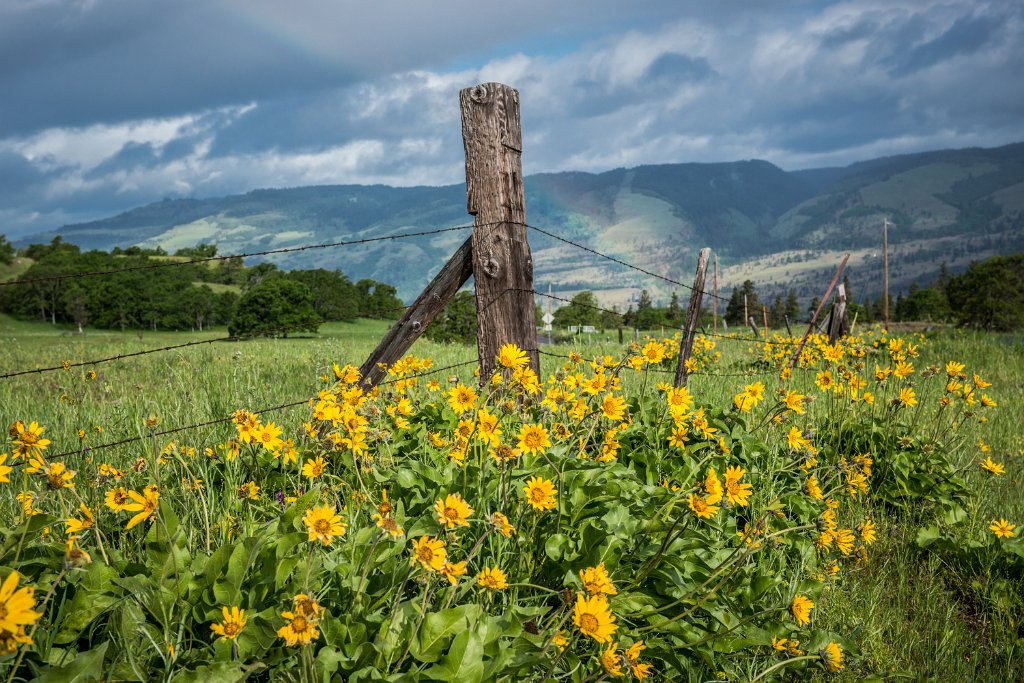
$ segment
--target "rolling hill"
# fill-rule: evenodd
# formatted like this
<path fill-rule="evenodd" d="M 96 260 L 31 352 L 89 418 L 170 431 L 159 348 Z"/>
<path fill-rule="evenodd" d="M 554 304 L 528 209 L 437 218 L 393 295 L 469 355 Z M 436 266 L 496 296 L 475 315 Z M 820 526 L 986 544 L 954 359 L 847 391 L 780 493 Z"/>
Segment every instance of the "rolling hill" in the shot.
<path fill-rule="evenodd" d="M 720 257 L 720 289 L 727 289 L 749 278 L 768 296 L 793 286 L 804 300 L 820 293 L 843 252 L 852 252 L 849 271 L 854 297 L 879 294 L 881 287 L 881 229 L 883 218 L 890 219 L 890 277 L 893 291 L 931 280 L 944 260 L 954 273 L 973 260 L 1024 249 L 1024 142 L 999 148 L 946 150 L 876 159 L 848 166 L 787 172 L 765 161 L 651 165 L 596 174 L 572 172 L 533 175 L 525 179 L 528 223 L 681 282 L 691 282 L 697 249 L 710 245 Z M 215 242 L 223 255 L 468 224 L 463 185 L 403 188 L 347 185 L 257 190 L 246 194 L 216 198 L 164 200 L 95 222 L 64 226 L 54 233 L 33 236 L 22 243 L 48 241 L 55 233 L 87 249 L 139 245 L 173 250 L 203 242 Z M 279 266 L 340 268 L 353 279 L 369 277 L 394 284 L 405 300 L 414 297 L 469 232 L 451 232 L 434 236 L 272 256 Z M 672 286 L 530 231 L 537 287 L 568 294 L 584 289 L 595 290 L 604 303 L 624 306 L 643 287 L 658 300 L 667 298 Z"/>

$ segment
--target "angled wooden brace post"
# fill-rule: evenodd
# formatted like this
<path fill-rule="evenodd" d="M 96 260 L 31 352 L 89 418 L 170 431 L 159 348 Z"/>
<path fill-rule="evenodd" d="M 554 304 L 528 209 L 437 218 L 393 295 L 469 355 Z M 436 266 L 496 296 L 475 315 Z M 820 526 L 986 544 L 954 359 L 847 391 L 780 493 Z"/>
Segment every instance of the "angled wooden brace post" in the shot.
<path fill-rule="evenodd" d="M 540 369 L 534 313 L 532 259 L 526 237 L 524 197 L 521 164 L 521 132 L 518 91 L 506 85 L 488 82 L 459 92 L 466 159 L 468 213 L 475 216 L 472 236 L 464 242 L 402 317 L 388 332 L 360 369 L 363 387 L 370 388 L 380 383 L 386 375 L 386 368 L 401 358 L 470 277 L 474 274 L 477 304 L 477 336 L 481 383 L 493 374 L 497 352 L 505 343 L 514 343 L 527 352 L 531 367 L 539 374 Z"/>
<path fill-rule="evenodd" d="M 698 263 L 695 278 L 690 297 L 686 322 L 681 341 L 679 356 L 675 377 L 674 386 L 678 387 L 686 386 L 689 373 L 686 368 L 686 361 L 691 355 L 694 338 L 700 315 L 702 300 L 706 283 L 707 268 L 711 249 L 704 248 L 699 251 Z"/>

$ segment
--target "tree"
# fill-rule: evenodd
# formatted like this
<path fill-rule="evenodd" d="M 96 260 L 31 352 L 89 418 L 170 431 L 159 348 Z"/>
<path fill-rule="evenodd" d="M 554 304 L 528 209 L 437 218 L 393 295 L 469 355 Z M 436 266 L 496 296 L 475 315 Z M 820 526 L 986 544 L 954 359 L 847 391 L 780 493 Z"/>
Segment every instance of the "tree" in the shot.
<path fill-rule="evenodd" d="M 788 316 L 790 322 L 795 323 L 799 321 L 800 313 L 800 305 L 795 290 L 791 288 L 788 292 L 785 305 L 785 315 Z"/>
<path fill-rule="evenodd" d="M 345 321 L 354 320 L 359 314 L 358 294 L 356 288 L 340 270 L 329 271 L 322 268 L 312 270 L 295 270 L 287 273 L 286 277 L 297 282 L 301 282 L 310 288 L 314 296 L 314 307 L 324 321 Z"/>
<path fill-rule="evenodd" d="M 231 336 L 248 335 L 288 336 L 289 331 L 309 330 L 315 333 L 321 320 L 314 309 L 314 296 L 307 285 L 284 278 L 275 277 L 264 281 L 244 294 L 239 301 L 228 329 Z"/>
<path fill-rule="evenodd" d="M 7 240 L 5 235 L 0 234 L 0 264 L 8 264 L 12 262 L 15 252 L 12 244 Z"/>
<path fill-rule="evenodd" d="M 738 326 L 747 324 L 744 314 L 746 309 L 747 317 L 760 309 L 760 304 L 754 283 L 749 279 L 744 281 L 741 287 L 733 290 L 726 308 L 725 318 L 729 324 Z M 746 306 L 743 299 L 746 298 Z"/>
<path fill-rule="evenodd" d="M 637 307 L 636 316 L 636 327 L 639 329 L 653 329 L 664 323 L 663 311 L 654 308 L 652 299 L 646 289 L 641 291 Z"/>
<path fill-rule="evenodd" d="M 559 328 L 573 326 L 591 325 L 597 327 L 600 323 L 600 312 L 597 299 L 593 292 L 585 290 L 576 294 L 568 305 L 561 307 L 553 313 L 554 321 L 553 325 Z"/>
<path fill-rule="evenodd" d="M 772 304 L 768 312 L 769 326 L 778 328 L 785 325 L 786 306 L 781 296 L 777 295 L 774 299 Z"/>
<path fill-rule="evenodd" d="M 678 294 L 674 291 L 673 291 L 665 317 L 667 323 L 676 329 L 682 325 L 682 314 Z"/>
<path fill-rule="evenodd" d="M 1015 254 L 1007 257 L 995 257 L 982 262 L 973 262 L 962 275 L 951 278 L 947 286 L 948 301 L 959 325 L 995 331 L 1011 331 L 1024 327 L 1024 254 Z"/>
<path fill-rule="evenodd" d="M 471 344 L 475 338 L 477 325 L 476 298 L 473 293 L 466 291 L 459 291 L 430 324 L 424 333 L 427 338 L 433 341 L 443 343 L 458 343 Z"/>

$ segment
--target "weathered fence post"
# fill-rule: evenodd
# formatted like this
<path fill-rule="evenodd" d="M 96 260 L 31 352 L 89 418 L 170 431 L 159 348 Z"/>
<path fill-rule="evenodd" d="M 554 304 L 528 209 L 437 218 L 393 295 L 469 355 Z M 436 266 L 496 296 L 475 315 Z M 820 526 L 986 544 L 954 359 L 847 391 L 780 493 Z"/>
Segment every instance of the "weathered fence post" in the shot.
<path fill-rule="evenodd" d="M 787 367 L 791 370 L 795 365 L 810 333 L 815 327 L 817 319 L 825 304 L 840 278 L 850 255 L 848 252 L 842 260 L 837 271 L 809 322 L 808 327 L 797 347 Z"/>
<path fill-rule="evenodd" d="M 760 338 L 760 334 L 755 321 L 753 315 L 748 316 L 748 322 L 749 326 L 752 331 L 753 336 L 756 340 Z"/>
<path fill-rule="evenodd" d="M 540 368 L 534 310 L 532 259 L 526 235 L 524 196 L 521 160 L 522 140 L 518 91 L 500 83 L 486 83 L 460 91 L 460 104 L 466 161 L 467 211 L 475 217 L 472 238 L 472 254 L 477 306 L 478 346 L 481 382 L 487 382 L 493 373 L 499 348 L 506 343 L 514 343 L 527 352 L 531 367 L 539 374 Z"/>
<path fill-rule="evenodd" d="M 837 298 L 831 312 L 828 326 L 829 340 L 832 345 L 841 337 L 849 333 L 850 326 L 846 308 L 847 304 L 845 288 L 843 283 L 839 283 L 837 290 Z"/>
<path fill-rule="evenodd" d="M 681 340 L 679 356 L 675 377 L 674 385 L 678 387 L 687 385 L 688 373 L 686 366 L 686 361 L 690 356 L 696 329 L 699 321 L 702 299 L 706 282 L 707 267 L 710 255 L 710 248 L 702 248 L 699 253 L 697 268 L 693 286 L 691 292 L 683 336 Z"/>

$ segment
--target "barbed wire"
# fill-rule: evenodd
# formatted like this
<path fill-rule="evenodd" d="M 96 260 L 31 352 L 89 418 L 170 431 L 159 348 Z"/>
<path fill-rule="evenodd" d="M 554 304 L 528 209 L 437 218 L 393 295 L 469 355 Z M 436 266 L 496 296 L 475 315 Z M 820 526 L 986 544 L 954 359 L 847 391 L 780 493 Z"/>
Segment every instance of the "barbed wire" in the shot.
<path fill-rule="evenodd" d="M 631 264 L 609 255 L 598 251 L 584 245 L 562 237 L 541 228 L 528 224 L 523 224 L 528 228 L 552 238 L 628 268 L 662 280 L 669 283 L 686 288 L 691 291 L 696 291 L 693 286 Z M 728 299 L 716 295 L 710 292 L 703 291 L 703 295 L 715 299 L 722 301 L 728 301 Z"/>
<path fill-rule="evenodd" d="M 45 458 L 52 460 L 130 444 L 151 438 L 173 434 L 200 428 L 226 423 L 234 420 L 234 415 L 194 424 L 153 432 L 147 435 L 131 437 L 112 442 L 107 442 L 93 446 L 86 446 L 79 449 L 46 455 Z M 443 372 L 471 364 L 476 364 L 478 360 L 470 360 L 419 373 L 381 382 L 377 385 L 392 384 Z M 299 400 L 249 412 L 260 415 L 306 404 L 311 400 L 315 400 L 319 396 L 312 396 Z"/>
<path fill-rule="evenodd" d="M 17 371 L 0 374 L 0 379 L 4 379 L 32 374 L 38 374 L 51 371 L 66 370 L 77 367 L 93 366 L 114 361 L 184 348 L 222 342 L 238 341 L 276 335 L 296 330 L 308 329 L 312 325 L 319 325 L 337 322 L 347 322 L 347 320 L 324 320 L 314 323 L 298 323 L 291 325 L 265 329 L 248 333 L 244 333 L 171 345 L 140 351 L 127 353 L 101 358 L 58 365 Z M 412 308 L 411 304 L 402 306 L 383 308 L 375 311 L 379 317 L 373 319 L 383 319 L 378 315 Z"/>
<path fill-rule="evenodd" d="M 426 236 L 473 228 L 473 225 L 462 225 L 451 227 L 352 240 L 346 240 L 328 243 L 315 244 L 231 255 L 205 257 L 181 261 L 169 261 L 117 269 L 83 272 L 16 280 L 0 281 L 0 287 L 29 284 L 97 276 L 183 266 L 210 262 L 304 251 L 362 244 L 384 241 Z M 498 222 L 477 225 L 476 227 L 502 224 Z"/>

